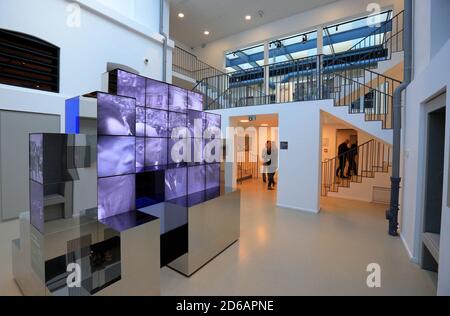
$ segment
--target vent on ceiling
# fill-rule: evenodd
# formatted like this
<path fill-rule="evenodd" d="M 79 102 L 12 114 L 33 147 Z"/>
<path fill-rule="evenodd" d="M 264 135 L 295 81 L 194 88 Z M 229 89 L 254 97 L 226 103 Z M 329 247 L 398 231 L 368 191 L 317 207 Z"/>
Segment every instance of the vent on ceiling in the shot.
<path fill-rule="evenodd" d="M 0 29 L 0 84 L 3 84 L 33 89 L 59 93 L 59 68 L 60 50 L 58 47 L 32 36 L 8 30 Z"/>

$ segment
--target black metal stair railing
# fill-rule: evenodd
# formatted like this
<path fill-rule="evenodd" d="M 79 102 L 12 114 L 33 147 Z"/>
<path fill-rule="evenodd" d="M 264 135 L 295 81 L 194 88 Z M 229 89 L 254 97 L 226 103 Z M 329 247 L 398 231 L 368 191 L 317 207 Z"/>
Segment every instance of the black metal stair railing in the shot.
<path fill-rule="evenodd" d="M 361 183 L 364 178 L 374 178 L 377 173 L 389 173 L 392 162 L 392 146 L 387 144 L 373 139 L 355 148 L 350 150 L 346 154 L 339 155 L 334 158 L 325 160 L 322 164 L 322 172 L 321 195 L 326 197 L 329 192 L 339 192 L 339 188 L 349 188 L 352 183 Z M 339 169 L 343 166 L 343 170 Z"/>
<path fill-rule="evenodd" d="M 173 71 L 181 74 L 195 80 L 197 83 L 201 81 L 205 78 L 224 74 L 224 72 L 216 68 L 211 66 L 204 62 L 200 60 L 196 56 L 189 52 L 177 46 L 175 46 L 172 57 Z"/>
<path fill-rule="evenodd" d="M 368 69 L 353 67 L 344 69 L 340 66 L 324 62 L 324 55 L 309 57 L 261 67 L 256 69 L 206 78 L 202 81 L 202 91 L 205 96 L 204 109 L 211 110 L 258 105 L 329 99 L 333 99 L 336 106 L 348 106 L 350 114 L 364 113 L 366 120 L 382 122 L 382 129 L 392 129 L 392 118 L 393 92 L 402 83 L 397 80 L 377 73 Z M 265 73 L 269 73 L 267 84 L 264 78 Z"/>
<path fill-rule="evenodd" d="M 259 178 L 260 170 L 260 163 L 259 156 L 253 153 L 246 151 L 242 152 L 237 152 L 237 183 L 242 184 L 245 180 L 257 179 Z"/>
<path fill-rule="evenodd" d="M 404 11 L 402 11 L 390 19 L 380 24 L 380 26 L 374 29 L 374 31 L 351 47 L 348 51 L 361 51 L 368 48 L 378 47 L 381 49 L 370 51 L 365 55 L 360 55 L 351 62 L 354 63 L 361 63 L 367 65 L 369 60 L 379 60 L 377 61 L 389 60 L 392 58 L 392 54 L 394 53 L 403 51 L 404 16 Z"/>
<path fill-rule="evenodd" d="M 381 121 L 383 129 L 392 129 L 393 123 L 393 94 L 396 88 L 402 83 L 398 80 L 385 76 L 379 74 L 367 69 L 357 69 L 361 73 L 356 75 L 350 70 L 340 70 L 334 71 L 334 65 L 328 68 L 323 75 L 323 90 L 322 95 L 324 99 L 333 99 L 335 106 L 349 106 L 349 114 L 355 114 L 364 113 L 366 121 Z"/>

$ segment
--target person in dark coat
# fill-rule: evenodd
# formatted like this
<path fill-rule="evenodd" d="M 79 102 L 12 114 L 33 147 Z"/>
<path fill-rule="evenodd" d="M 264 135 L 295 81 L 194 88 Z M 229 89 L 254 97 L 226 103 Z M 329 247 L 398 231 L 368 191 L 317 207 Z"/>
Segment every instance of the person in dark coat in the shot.
<path fill-rule="evenodd" d="M 339 166 L 337 170 L 336 171 L 336 176 L 340 177 L 341 178 L 346 178 L 344 175 L 347 158 L 347 156 L 349 149 L 350 140 L 346 139 L 343 143 L 339 145 L 338 150 L 338 156 Z"/>
<path fill-rule="evenodd" d="M 357 161 L 358 153 L 358 147 L 357 143 L 353 143 L 348 153 L 348 159 L 349 165 L 347 173 L 347 177 L 350 177 L 354 175 L 358 175 Z"/>

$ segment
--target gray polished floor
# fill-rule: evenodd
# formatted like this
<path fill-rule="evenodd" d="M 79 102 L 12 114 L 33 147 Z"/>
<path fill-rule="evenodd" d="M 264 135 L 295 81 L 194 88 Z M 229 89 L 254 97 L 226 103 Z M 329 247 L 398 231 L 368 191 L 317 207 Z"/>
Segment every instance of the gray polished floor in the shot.
<path fill-rule="evenodd" d="M 422 270 L 410 262 L 400 239 L 389 237 L 386 233 L 386 222 L 384 218 L 385 206 L 365 203 L 327 198 L 322 201 L 322 212 L 318 215 L 299 212 L 275 207 L 276 192 L 267 192 L 260 182 L 248 182 L 242 186 L 241 239 L 208 265 L 188 279 L 167 268 L 163 269 L 161 275 L 162 295 L 374 295 L 435 295 L 436 290 L 433 281 L 433 275 Z M 18 237 L 18 223 L 14 221 L 0 224 L 0 295 L 21 295 L 12 278 L 10 240 Z M 381 289 L 369 289 L 366 284 L 367 275 L 366 268 L 369 263 L 378 263 L 381 267 Z"/>
<path fill-rule="evenodd" d="M 422 270 L 410 262 L 401 240 L 387 236 L 387 224 L 384 218 L 385 206 L 351 201 L 327 198 L 322 200 L 322 212 L 318 215 L 299 212 L 275 207 L 275 192 L 267 192 L 260 182 L 248 182 L 242 186 L 241 239 L 215 260 L 188 279 L 167 268 L 162 271 L 161 283 L 163 295 L 211 295 L 215 296 L 230 295 L 435 295 L 436 291 L 432 275 Z M 368 274 L 365 269 L 369 263 L 378 263 L 381 267 L 381 289 L 369 289 L 366 282 Z"/>

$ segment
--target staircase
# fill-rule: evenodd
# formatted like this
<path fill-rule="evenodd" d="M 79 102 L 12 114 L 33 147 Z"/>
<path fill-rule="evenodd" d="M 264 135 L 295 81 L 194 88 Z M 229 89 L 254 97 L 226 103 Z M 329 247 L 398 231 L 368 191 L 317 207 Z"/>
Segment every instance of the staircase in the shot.
<path fill-rule="evenodd" d="M 392 162 L 392 147 L 382 142 L 373 139 L 368 142 L 361 145 L 356 149 L 350 150 L 347 153 L 325 161 L 322 164 L 322 180 L 321 195 L 326 197 L 329 192 L 339 192 L 339 188 L 349 188 L 352 183 L 361 183 L 364 178 L 375 178 L 376 173 L 389 173 Z M 338 169 L 342 159 L 347 167 L 344 171 L 344 176 L 348 175 L 348 169 L 350 166 L 349 157 L 355 157 L 356 167 L 354 172 L 352 171 L 348 178 L 341 178 Z"/>

